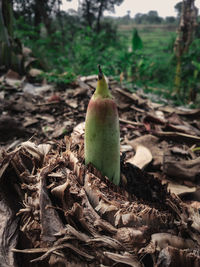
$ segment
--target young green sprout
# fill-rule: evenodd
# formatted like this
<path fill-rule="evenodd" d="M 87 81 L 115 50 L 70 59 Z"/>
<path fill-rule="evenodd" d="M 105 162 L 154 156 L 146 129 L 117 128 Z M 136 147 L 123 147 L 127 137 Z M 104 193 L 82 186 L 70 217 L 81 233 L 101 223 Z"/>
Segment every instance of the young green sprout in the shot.
<path fill-rule="evenodd" d="M 99 69 L 98 80 L 96 90 L 91 99 L 88 105 L 86 117 L 85 130 L 85 164 L 92 163 L 103 175 L 108 177 L 114 184 L 118 185 L 120 181 L 120 138 L 119 123 L 118 112 L 116 104 L 113 99 L 108 87 L 106 80 L 99 65 Z"/>

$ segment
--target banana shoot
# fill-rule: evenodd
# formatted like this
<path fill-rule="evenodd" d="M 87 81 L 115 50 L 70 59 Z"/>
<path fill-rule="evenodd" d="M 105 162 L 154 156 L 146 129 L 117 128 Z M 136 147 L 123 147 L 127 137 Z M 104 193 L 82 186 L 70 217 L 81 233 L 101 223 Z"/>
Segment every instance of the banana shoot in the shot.
<path fill-rule="evenodd" d="M 103 175 L 108 177 L 110 181 L 118 185 L 120 181 L 120 138 L 119 123 L 118 112 L 116 104 L 113 99 L 108 87 L 106 80 L 99 65 L 99 69 L 98 80 L 96 90 L 91 99 L 88 105 L 86 117 L 85 130 L 85 164 L 92 163 Z"/>

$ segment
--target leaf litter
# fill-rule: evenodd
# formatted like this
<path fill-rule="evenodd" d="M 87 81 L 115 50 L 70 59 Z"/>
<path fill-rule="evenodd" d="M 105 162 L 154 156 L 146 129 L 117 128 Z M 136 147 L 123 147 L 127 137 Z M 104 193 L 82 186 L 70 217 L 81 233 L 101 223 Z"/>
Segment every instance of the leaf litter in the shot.
<path fill-rule="evenodd" d="M 84 166 L 84 124 L 86 108 L 95 86 L 97 76 L 80 77 L 72 85 L 57 91 L 43 81 L 39 83 L 33 76 L 21 77 L 11 71 L 0 78 L 0 85 L 4 93 L 0 101 L 0 110 L 2 114 L 0 121 L 1 134 L 0 171 L 0 208 L 1 218 L 0 234 L 1 266 L 31 267 L 36 266 L 153 266 L 200 266 L 200 244 L 199 185 L 200 169 L 198 148 L 200 144 L 200 127 L 198 121 L 200 110 L 187 110 L 153 103 L 140 93 L 131 93 L 124 87 L 119 85 L 110 78 L 110 87 L 118 105 L 120 119 L 121 137 L 121 183 L 119 187 L 112 184 L 91 165 Z M 35 69 L 31 73 L 38 73 Z"/>

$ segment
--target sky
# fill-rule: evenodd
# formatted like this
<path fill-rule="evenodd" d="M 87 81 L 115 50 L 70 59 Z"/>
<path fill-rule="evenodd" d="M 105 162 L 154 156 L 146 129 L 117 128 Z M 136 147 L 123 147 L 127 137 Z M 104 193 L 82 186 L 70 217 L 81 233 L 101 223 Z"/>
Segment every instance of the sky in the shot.
<path fill-rule="evenodd" d="M 182 0 L 124 0 L 122 4 L 119 6 L 115 6 L 115 14 L 106 12 L 105 12 L 104 16 L 105 15 L 123 16 L 126 15 L 128 10 L 132 11 L 131 12 L 131 17 L 133 17 L 138 13 L 147 13 L 151 10 L 153 10 L 157 11 L 159 16 L 163 17 L 170 16 L 176 16 L 177 14 L 175 11 L 174 7 L 177 3 L 181 1 Z M 71 0 L 73 1 L 69 2 L 66 0 L 62 0 L 63 4 L 62 9 L 67 11 L 67 9 L 73 9 L 77 10 L 78 6 L 78 0 Z M 200 0 L 195 0 L 195 5 L 200 11 Z"/>

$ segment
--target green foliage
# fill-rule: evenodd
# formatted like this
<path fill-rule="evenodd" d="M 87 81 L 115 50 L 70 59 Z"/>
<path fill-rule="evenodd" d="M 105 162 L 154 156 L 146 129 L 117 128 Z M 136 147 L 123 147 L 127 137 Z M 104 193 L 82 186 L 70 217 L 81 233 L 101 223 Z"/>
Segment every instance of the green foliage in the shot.
<path fill-rule="evenodd" d="M 142 49 L 143 45 L 142 41 L 138 33 L 137 29 L 134 29 L 133 33 L 132 42 L 132 51 L 134 51 Z"/>
<path fill-rule="evenodd" d="M 59 88 L 64 86 L 64 87 L 69 84 L 70 84 L 75 80 L 76 76 L 71 72 L 66 72 L 60 73 L 57 71 L 53 71 L 55 72 L 45 72 L 40 75 L 45 78 L 49 83 L 53 83 L 57 85 Z"/>
<path fill-rule="evenodd" d="M 15 32 L 16 37 L 21 39 L 25 45 L 31 48 L 35 57 L 40 58 L 40 64 L 44 70 L 49 71 L 55 70 L 60 73 L 67 71 L 65 70 L 81 75 L 89 75 L 97 64 L 108 65 L 108 58 L 115 55 L 120 46 L 120 41 L 117 40 L 118 36 L 117 35 L 116 27 L 108 23 L 103 23 L 101 32 L 97 35 L 90 27 L 81 27 L 80 24 L 76 25 L 72 31 L 70 27 L 66 27 L 64 35 L 59 28 L 50 36 L 44 33 L 39 35 L 39 32 L 44 32 L 44 25 L 40 25 L 41 31 L 36 31 L 34 27 L 26 24 L 21 17 L 17 22 L 17 29 Z M 70 22 L 70 17 L 65 17 L 65 22 Z"/>
<path fill-rule="evenodd" d="M 128 32 L 119 32 L 115 25 L 106 20 L 102 23 L 102 29 L 98 34 L 89 27 L 83 27 L 76 17 L 77 16 L 66 14 L 62 14 L 63 23 L 67 26 L 62 31 L 57 20 L 54 22 L 54 26 L 57 30 L 49 36 L 46 32 L 43 24 L 36 28 L 30 24 L 27 24 L 21 16 L 17 21 L 17 26 L 15 32 L 15 36 L 20 39 L 24 44 L 32 49 L 34 56 L 38 58 L 40 62 L 40 66 L 47 72 L 46 77 L 48 81 L 53 82 L 61 86 L 73 80 L 74 74 L 79 75 L 89 75 L 94 72 L 95 67 L 99 64 L 103 65 L 106 74 L 118 77 L 122 71 L 129 81 L 140 86 L 148 86 L 154 84 L 169 84 L 170 80 L 170 74 L 174 68 L 169 67 L 170 61 L 171 47 L 169 43 L 171 39 L 171 32 L 166 40 L 166 32 L 164 36 L 162 31 L 151 30 L 151 33 L 145 29 L 139 33 L 137 29 L 131 30 Z M 67 73 L 67 76 L 63 76 L 62 73 Z"/>
<path fill-rule="evenodd" d="M 126 73 L 132 82 L 139 86 L 148 87 L 156 85 L 167 86 L 171 87 L 173 79 L 174 64 L 172 58 L 173 51 L 171 46 L 172 38 L 171 31 L 165 31 L 165 34 L 163 34 L 163 30 L 158 28 L 149 29 L 145 27 L 144 29 L 140 29 L 140 34 L 137 30 L 137 35 L 140 39 L 142 43 L 143 47 L 142 49 L 135 49 L 134 51 L 132 47 L 132 52 L 128 52 L 123 50 L 120 53 L 120 60 L 123 67 L 122 71 Z M 134 42 L 135 47 L 139 46 L 141 48 L 138 44 L 138 42 Z M 130 43 L 133 47 L 133 37 L 130 41 Z M 135 32 L 134 30 L 133 35 L 134 37 Z"/>
<path fill-rule="evenodd" d="M 157 87 L 156 93 L 164 94 L 158 88 L 165 88 L 165 97 L 170 98 L 174 98 L 171 93 L 173 85 L 175 69 L 176 65 L 173 56 L 173 46 L 175 38 L 175 26 L 163 25 L 157 26 L 147 25 L 138 27 L 134 29 L 131 25 L 127 29 L 119 30 L 108 18 L 101 22 L 101 31 L 97 33 L 90 27 L 84 26 L 80 17 L 75 13 L 73 14 L 61 12 L 59 19 L 55 18 L 53 22 L 53 27 L 55 30 L 52 34 L 47 33 L 45 26 L 41 24 L 37 27 L 25 21 L 23 17 L 17 18 L 14 34 L 18 38 L 27 46 L 32 49 L 34 56 L 39 59 L 39 65 L 47 74 L 43 74 L 49 82 L 56 83 L 59 87 L 68 84 L 74 80 L 75 75 L 89 75 L 93 73 L 97 65 L 101 64 L 104 68 L 106 75 L 111 75 L 118 78 L 123 71 L 125 79 L 131 84 L 133 89 L 135 85 L 145 88 L 146 91 L 151 91 L 151 88 Z M 179 104 L 184 102 L 191 88 L 195 91 L 199 91 L 200 69 L 200 39 L 196 38 L 190 48 L 189 53 L 183 58 L 183 75 L 182 79 L 184 88 L 182 96 L 177 100 Z"/>

